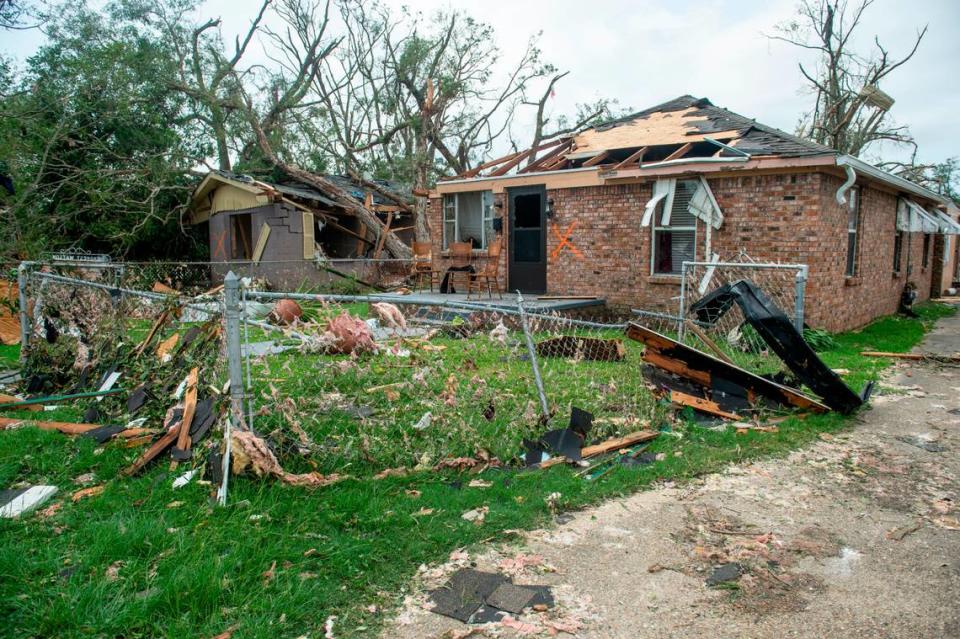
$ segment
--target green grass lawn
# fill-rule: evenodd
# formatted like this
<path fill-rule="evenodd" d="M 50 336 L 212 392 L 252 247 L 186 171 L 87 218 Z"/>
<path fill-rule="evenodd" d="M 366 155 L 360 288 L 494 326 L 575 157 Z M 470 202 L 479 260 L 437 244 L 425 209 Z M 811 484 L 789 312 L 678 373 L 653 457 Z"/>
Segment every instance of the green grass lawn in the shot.
<path fill-rule="evenodd" d="M 444 559 L 451 550 L 484 540 L 505 538 L 507 530 L 540 526 L 550 519 L 545 496 L 558 491 L 563 509 L 573 509 L 641 489 L 659 479 L 683 480 L 740 461 L 788 452 L 827 432 L 847 427 L 851 421 L 833 413 L 783 422 L 776 433 L 713 431 L 686 422 L 671 425 L 679 436 L 660 436 L 647 450 L 666 453 L 664 460 L 639 468 L 617 467 L 596 481 L 586 481 L 562 466 L 545 471 L 489 470 L 482 476 L 494 484 L 488 488 L 469 488 L 469 478 L 454 472 L 414 471 L 409 476 L 375 481 L 369 475 L 386 467 L 429 465 L 444 457 L 474 454 L 479 447 L 506 460 L 519 454 L 522 437 L 542 432 L 543 427 L 521 417 L 535 395 L 522 346 L 493 347 L 484 334 L 470 340 L 432 339 L 443 351 L 409 346 L 411 357 L 369 356 L 345 366 L 349 358 L 288 353 L 254 365 L 259 407 L 270 408 L 271 384 L 280 396 L 296 399 L 291 413 L 317 445 L 310 457 L 281 456 L 290 470 L 345 471 L 355 478 L 326 488 L 309 490 L 246 477 L 231 480 L 230 505 L 223 510 L 210 504 L 210 486 L 194 483 L 174 492 L 166 461 L 133 479 L 116 477 L 139 451 L 29 428 L 0 432 L 0 488 L 22 481 L 58 485 L 60 509 L 54 515 L 0 523 L 0 636 L 21 637 L 210 637 L 236 626 L 235 638 L 321 636 L 327 616 L 337 615 L 336 637 L 375 635 L 381 616 L 367 610 L 372 603 L 388 609 L 402 599 L 401 590 L 421 564 Z M 556 423 L 564 426 L 570 405 L 582 406 L 600 419 L 627 415 L 666 427 L 665 411 L 641 386 L 638 372 L 639 345 L 630 344 L 623 364 L 542 362 L 550 400 L 557 408 Z M 836 348 L 821 355 L 830 366 L 851 370 L 846 380 L 857 391 L 890 361 L 859 357 L 859 350 L 905 351 L 917 343 L 933 320 L 954 310 L 937 304 L 921 307 L 922 321 L 886 317 L 859 331 L 836 335 Z M 91 472 L 107 487 L 102 495 L 71 503 L 75 477 Z M 288 433 L 289 419 L 271 409 L 256 418 L 258 431 Z M 490 507 L 483 526 L 463 521 L 462 512 L 481 506 Z M 75 419 L 83 407 L 67 405 L 43 418 Z M 411 428 L 427 409 L 435 414 L 434 424 L 422 433 Z M 366 404 L 376 412 L 364 421 L 351 415 L 349 404 Z M 399 382 L 396 397 L 363 389 Z M 616 430 L 602 423 L 597 425 L 597 438 Z M 492 400 L 496 411 L 491 421 L 482 414 Z M 443 397 L 450 390 L 456 399 L 451 407 Z M 275 562 L 275 577 L 263 577 Z M 16 351 L 0 355 L 15 360 Z"/>

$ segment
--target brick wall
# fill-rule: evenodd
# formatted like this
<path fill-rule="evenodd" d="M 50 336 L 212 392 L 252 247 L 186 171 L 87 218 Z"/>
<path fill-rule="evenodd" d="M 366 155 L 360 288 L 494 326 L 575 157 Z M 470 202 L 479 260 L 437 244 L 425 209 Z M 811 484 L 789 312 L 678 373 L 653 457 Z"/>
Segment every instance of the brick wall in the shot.
<path fill-rule="evenodd" d="M 878 316 L 895 312 L 902 287 L 908 280 L 916 283 L 922 300 L 929 297 L 933 255 L 928 269 L 921 269 L 923 234 L 910 234 L 904 245 L 903 273 L 894 277 L 892 270 L 897 197 L 874 188 L 862 187 L 859 276 L 846 279 L 847 211 L 834 198 L 843 180 L 828 174 L 806 172 L 790 174 L 747 175 L 709 179 L 709 184 L 725 216 L 722 228 L 711 233 L 711 251 L 720 253 L 722 259 L 733 259 L 743 247 L 753 260 L 809 264 L 810 272 L 807 290 L 806 316 L 808 324 L 836 331 L 858 327 Z M 651 275 L 651 228 L 640 229 L 640 220 L 652 190 L 652 182 L 549 190 L 546 197 L 553 200 L 553 218 L 548 221 L 547 251 L 548 255 L 547 284 L 550 295 L 595 295 L 606 298 L 608 305 L 677 312 L 680 277 Z M 441 230 L 441 198 L 431 200 L 431 228 Z M 584 257 L 580 258 L 566 246 L 558 251 L 559 240 L 576 221 L 569 238 Z M 705 228 L 701 222 L 697 230 L 697 261 L 705 258 Z M 434 239 L 435 251 L 441 250 L 439 231 Z M 506 281 L 506 254 L 500 266 Z"/>

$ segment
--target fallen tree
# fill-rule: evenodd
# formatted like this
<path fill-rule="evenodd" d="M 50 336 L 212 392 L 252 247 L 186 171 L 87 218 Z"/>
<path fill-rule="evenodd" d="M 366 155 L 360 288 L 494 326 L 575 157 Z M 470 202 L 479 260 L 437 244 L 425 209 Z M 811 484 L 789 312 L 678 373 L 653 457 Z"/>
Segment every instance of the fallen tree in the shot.
<path fill-rule="evenodd" d="M 383 248 L 393 257 L 399 259 L 412 259 L 413 255 L 410 247 L 403 243 L 395 233 L 386 230 L 385 225 L 374 213 L 366 208 L 357 200 L 334 183 L 322 177 L 285 162 L 276 155 L 256 117 L 252 117 L 252 106 L 248 103 L 247 108 L 249 121 L 257 138 L 259 147 L 267 160 L 272 164 L 291 177 L 317 189 L 335 201 L 339 206 L 352 213 L 368 228 L 373 231 L 378 243 L 384 234 Z"/>

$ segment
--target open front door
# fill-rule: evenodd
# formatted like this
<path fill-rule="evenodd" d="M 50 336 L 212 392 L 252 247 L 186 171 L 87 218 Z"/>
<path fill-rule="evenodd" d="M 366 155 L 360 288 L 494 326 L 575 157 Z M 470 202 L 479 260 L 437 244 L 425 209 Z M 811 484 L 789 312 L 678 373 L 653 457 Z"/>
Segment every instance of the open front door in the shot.
<path fill-rule="evenodd" d="M 508 189 L 509 213 L 509 289 L 541 294 L 546 291 L 546 194 L 544 186 L 529 186 Z"/>

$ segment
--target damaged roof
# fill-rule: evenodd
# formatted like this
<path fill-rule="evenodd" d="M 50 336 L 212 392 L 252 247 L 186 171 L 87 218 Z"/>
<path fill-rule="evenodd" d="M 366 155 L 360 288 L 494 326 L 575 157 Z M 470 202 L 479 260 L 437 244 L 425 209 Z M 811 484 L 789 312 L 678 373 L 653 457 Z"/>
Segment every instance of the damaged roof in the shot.
<path fill-rule="evenodd" d="M 735 148 L 752 155 L 793 157 L 811 155 L 836 154 L 833 149 L 798 137 L 714 105 L 708 99 L 685 95 L 584 131 L 574 136 L 572 155 L 585 151 L 601 151 L 696 142 L 709 138 L 726 143 Z"/>

